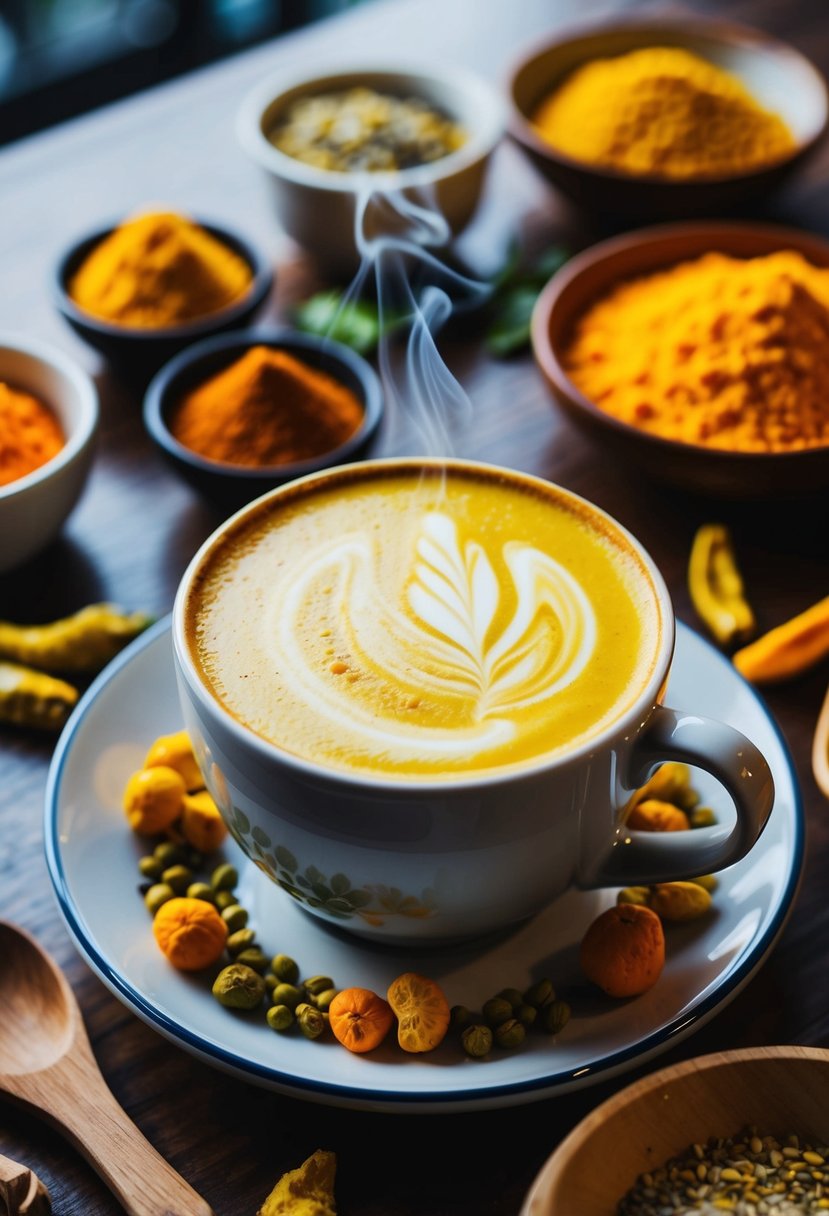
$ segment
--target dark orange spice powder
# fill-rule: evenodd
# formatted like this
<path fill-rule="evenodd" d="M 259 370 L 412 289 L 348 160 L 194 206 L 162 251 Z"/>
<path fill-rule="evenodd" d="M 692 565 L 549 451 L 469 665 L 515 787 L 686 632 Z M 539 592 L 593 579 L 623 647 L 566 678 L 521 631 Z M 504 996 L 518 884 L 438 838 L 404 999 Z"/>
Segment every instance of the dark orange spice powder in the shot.
<path fill-rule="evenodd" d="M 316 457 L 341 445 L 355 432 L 363 417 L 363 407 L 355 394 L 331 376 L 309 366 L 287 352 L 257 345 L 228 367 L 184 396 L 172 413 L 170 431 L 181 444 L 210 460 L 250 467 L 264 467 L 292 463 Z"/>

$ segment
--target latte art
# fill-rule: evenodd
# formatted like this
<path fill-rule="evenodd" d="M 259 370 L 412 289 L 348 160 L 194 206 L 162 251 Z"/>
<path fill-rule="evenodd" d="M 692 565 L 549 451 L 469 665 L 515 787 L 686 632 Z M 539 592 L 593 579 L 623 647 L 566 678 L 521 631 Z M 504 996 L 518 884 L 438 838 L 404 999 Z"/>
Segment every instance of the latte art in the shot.
<path fill-rule="evenodd" d="M 333 766 L 418 776 L 482 771 L 547 753 L 599 729 L 623 706 L 632 678 L 639 685 L 651 654 L 631 555 L 555 500 L 485 479 L 454 477 L 445 484 L 398 475 L 352 483 L 292 501 L 252 526 L 207 569 L 197 604 L 194 645 L 200 665 L 219 699 L 240 719 L 285 749 Z"/>

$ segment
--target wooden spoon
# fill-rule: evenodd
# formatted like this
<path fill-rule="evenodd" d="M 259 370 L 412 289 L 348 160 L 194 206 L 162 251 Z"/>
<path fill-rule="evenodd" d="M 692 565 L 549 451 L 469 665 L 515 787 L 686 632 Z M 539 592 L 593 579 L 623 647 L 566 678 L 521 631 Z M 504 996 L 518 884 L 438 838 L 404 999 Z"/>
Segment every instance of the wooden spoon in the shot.
<path fill-rule="evenodd" d="M 93 1166 L 130 1216 L 214 1216 L 210 1207 L 150 1145 L 113 1097 L 95 1061 L 75 996 L 57 964 L 27 932 L 5 921 L 0 921 L 0 990 L 4 1012 L 0 1024 L 0 1091 L 56 1126 Z"/>
<path fill-rule="evenodd" d="M 51 1216 L 51 1203 L 48 1191 L 35 1173 L 28 1167 L 7 1157 L 0 1155 L 0 1213 L 4 1216 Z"/>
<path fill-rule="evenodd" d="M 829 687 L 826 693 L 818 718 L 813 738 L 812 755 L 812 767 L 815 780 L 818 786 L 825 797 L 829 798 Z"/>

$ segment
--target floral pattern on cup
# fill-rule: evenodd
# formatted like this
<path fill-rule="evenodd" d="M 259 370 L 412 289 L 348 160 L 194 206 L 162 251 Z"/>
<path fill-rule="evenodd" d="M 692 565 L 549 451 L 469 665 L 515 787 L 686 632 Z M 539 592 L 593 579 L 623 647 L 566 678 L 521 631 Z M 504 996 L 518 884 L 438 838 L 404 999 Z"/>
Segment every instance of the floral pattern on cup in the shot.
<path fill-rule="evenodd" d="M 294 854 L 284 846 L 274 843 L 260 826 L 252 826 L 247 815 L 234 805 L 228 818 L 229 830 L 241 848 L 248 853 L 255 865 L 297 901 L 339 920 L 349 920 L 357 916 L 373 926 L 380 926 L 393 916 L 423 919 L 434 915 L 437 910 L 435 892 L 431 889 L 424 890 L 420 897 L 404 894 L 400 889 L 379 884 L 354 885 L 345 873 L 336 873 L 328 877 L 312 864 L 302 869 Z"/>

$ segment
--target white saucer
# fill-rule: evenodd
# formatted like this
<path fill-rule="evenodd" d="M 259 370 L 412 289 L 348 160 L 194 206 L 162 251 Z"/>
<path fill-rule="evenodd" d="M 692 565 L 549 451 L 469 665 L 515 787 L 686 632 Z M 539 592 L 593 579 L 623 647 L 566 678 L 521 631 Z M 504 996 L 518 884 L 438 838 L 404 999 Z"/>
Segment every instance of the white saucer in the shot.
<path fill-rule="evenodd" d="M 47 784 L 45 833 L 47 862 L 63 918 L 79 951 L 113 993 L 152 1027 L 207 1063 L 273 1090 L 328 1104 L 372 1110 L 458 1111 L 515 1105 L 560 1094 L 636 1067 L 701 1027 L 749 981 L 780 935 L 797 887 L 803 856 L 803 818 L 793 767 L 780 734 L 760 699 L 722 654 L 680 622 L 667 703 L 722 719 L 746 733 L 765 753 L 775 778 L 776 797 L 769 823 L 750 856 L 721 873 L 713 914 L 689 925 L 667 926 L 668 958 L 658 983 L 632 1002 L 613 1002 L 592 992 L 579 977 L 576 948 L 590 920 L 614 901 L 616 892 L 569 893 L 515 932 L 474 946 L 418 950 L 374 946 L 322 925 L 244 859 L 231 840 L 225 852 L 240 868 L 240 893 L 265 952 L 293 955 L 304 974 L 327 973 L 338 987 L 361 985 L 382 993 L 402 971 L 416 970 L 440 982 L 450 1002 L 476 1008 L 503 986 L 522 988 L 548 974 L 574 1011 L 571 1021 L 557 1038 L 531 1032 L 522 1048 L 480 1060 L 467 1059 L 452 1035 L 432 1054 L 406 1056 L 391 1042 L 369 1055 L 353 1055 L 331 1040 L 312 1042 L 297 1034 L 279 1035 L 268 1028 L 263 1017 L 230 1013 L 211 998 L 206 981 L 173 970 L 157 949 L 137 886 L 140 844 L 128 830 L 120 804 L 126 777 L 141 765 L 152 738 L 182 727 L 174 680 L 169 620 L 162 620 L 134 643 L 100 675 L 75 710 L 57 746 Z M 707 774 L 694 773 L 704 800 L 730 814 L 731 802 Z"/>

